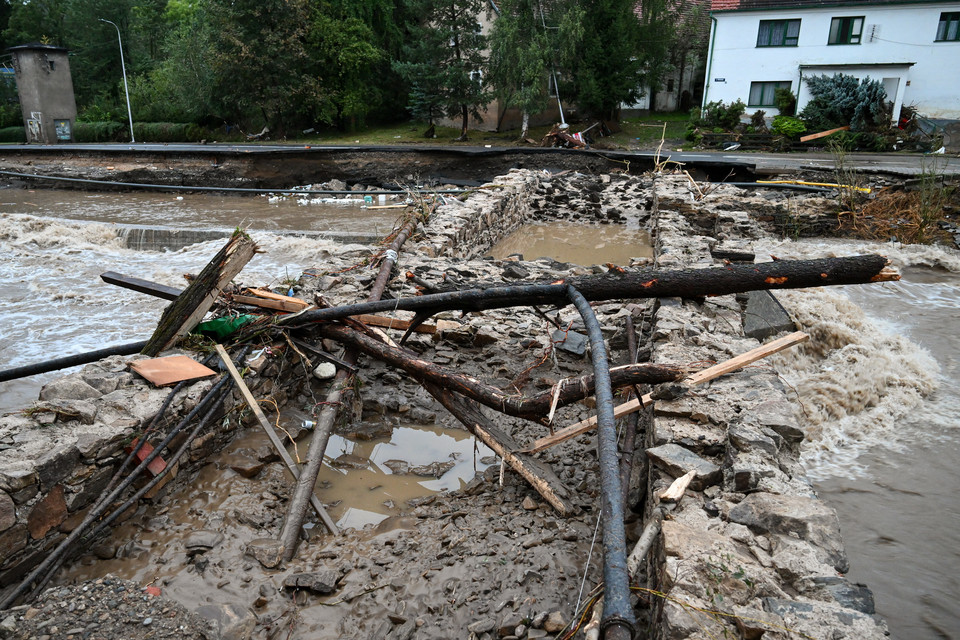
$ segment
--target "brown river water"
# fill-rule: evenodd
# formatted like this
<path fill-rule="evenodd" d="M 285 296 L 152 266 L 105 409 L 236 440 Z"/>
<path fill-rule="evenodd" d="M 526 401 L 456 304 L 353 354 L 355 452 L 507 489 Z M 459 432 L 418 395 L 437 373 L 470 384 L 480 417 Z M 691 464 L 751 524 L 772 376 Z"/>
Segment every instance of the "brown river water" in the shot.
<path fill-rule="evenodd" d="M 821 496 L 838 510 L 851 566 L 850 577 L 873 588 L 879 614 L 888 620 L 894 638 L 930 639 L 960 637 L 960 469 L 960 337 L 956 328 L 960 292 L 960 253 L 949 251 L 881 245 L 771 242 L 770 251 L 782 257 L 842 255 L 875 251 L 890 256 L 906 273 L 902 283 L 836 289 L 816 295 L 783 295 L 783 304 L 805 324 L 818 324 L 827 340 L 849 343 L 841 355 L 794 356 L 781 362 L 797 371 L 783 376 L 796 388 L 809 422 L 803 460 Z M 232 228 L 243 222 L 255 230 L 328 229 L 388 231 L 397 212 L 361 209 L 359 205 L 313 204 L 201 195 L 115 194 L 7 189 L 0 196 L 0 367 L 19 366 L 49 357 L 147 338 L 164 303 L 100 283 L 98 273 L 109 269 L 182 287 L 182 274 L 201 268 L 222 242 L 203 243 L 172 252 L 135 252 L 116 240 L 116 223 Z M 241 577 L 239 584 L 259 584 L 250 563 L 242 560 L 242 545 L 259 530 L 253 524 L 233 523 L 214 567 L 191 569 L 179 538 L 218 525 L 209 520 L 245 514 L 268 525 L 281 516 L 268 487 L 286 484 L 283 470 L 247 481 L 229 469 L 224 456 L 259 448 L 261 436 L 251 432 L 203 470 L 191 495 L 172 501 L 167 510 L 143 522 L 126 522 L 116 536 L 122 556 L 103 562 L 83 561 L 69 570 L 66 580 L 110 572 L 141 581 L 164 580 L 166 593 L 189 604 L 210 596 L 229 572 Z M 340 524 L 353 528 L 376 522 L 388 527 L 405 499 L 459 486 L 491 461 L 466 433 L 427 426 L 395 428 L 390 439 L 361 443 L 335 437 L 328 448 L 328 457 L 354 456 L 370 462 L 355 469 L 326 468 L 317 490 Z M 591 263 L 600 249 L 605 263 L 640 257 L 638 229 L 533 224 L 494 250 L 499 256 L 522 252 L 528 260 L 544 254 L 561 261 Z M 315 264 L 335 246 L 328 242 L 254 233 L 265 250 L 244 271 L 239 279 L 258 284 L 277 282 Z M 0 385 L 0 409 L 8 412 L 32 400 L 48 375 Z M 386 462 L 399 459 L 415 465 L 452 461 L 453 467 L 438 479 L 393 474 Z M 283 420 L 304 419 L 288 411 Z"/>

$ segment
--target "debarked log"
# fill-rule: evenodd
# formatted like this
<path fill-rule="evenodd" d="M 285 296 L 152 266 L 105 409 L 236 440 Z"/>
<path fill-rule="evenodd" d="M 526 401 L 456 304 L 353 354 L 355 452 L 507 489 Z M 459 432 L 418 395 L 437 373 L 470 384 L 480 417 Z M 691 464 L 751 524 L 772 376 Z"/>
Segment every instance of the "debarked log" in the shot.
<path fill-rule="evenodd" d="M 532 396 L 508 393 L 470 376 L 458 373 L 450 369 L 422 359 L 416 354 L 408 350 L 388 345 L 360 332 L 341 325 L 327 324 L 318 328 L 318 335 L 349 345 L 377 359 L 402 369 L 421 382 L 429 382 L 463 395 L 486 406 L 509 415 L 534 420 L 541 420 L 548 414 L 556 394 L 556 406 L 565 406 L 593 395 L 595 387 L 595 379 L 593 374 L 565 379 L 558 382 L 559 392 L 555 393 L 555 387 Z M 656 384 L 678 380 L 688 372 L 685 368 L 671 365 L 653 364 L 623 365 L 610 370 L 611 383 L 615 388 L 637 384 Z"/>
<path fill-rule="evenodd" d="M 899 280 L 898 273 L 887 269 L 888 259 L 878 255 L 862 255 L 850 257 L 792 261 L 782 260 L 750 265 L 731 265 L 700 269 L 667 270 L 651 269 L 568 278 L 559 281 L 483 287 L 384 301 L 362 303 L 307 311 L 279 322 L 296 324 L 332 321 L 355 315 L 399 310 L 412 311 L 427 315 L 447 310 L 480 311 L 489 309 L 550 304 L 567 305 L 567 285 L 573 285 L 589 302 L 618 299 L 672 297 L 696 298 L 760 290 L 786 289 L 890 281 Z"/>

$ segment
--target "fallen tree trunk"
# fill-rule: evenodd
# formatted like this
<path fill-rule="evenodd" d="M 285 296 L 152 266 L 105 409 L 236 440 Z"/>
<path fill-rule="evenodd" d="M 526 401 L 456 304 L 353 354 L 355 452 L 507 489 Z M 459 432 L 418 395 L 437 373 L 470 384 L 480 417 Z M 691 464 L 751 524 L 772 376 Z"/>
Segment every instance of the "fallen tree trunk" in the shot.
<path fill-rule="evenodd" d="M 677 297 L 693 298 L 720 295 L 757 290 L 787 289 L 899 280 L 899 275 L 885 268 L 889 261 L 878 255 L 793 261 L 780 260 L 752 265 L 730 265 L 716 268 L 673 270 L 645 269 L 639 271 L 568 278 L 552 283 L 533 283 L 476 288 L 386 301 L 370 302 L 307 311 L 277 322 L 299 324 L 310 322 L 326 322 L 360 314 L 399 310 L 414 311 L 425 317 L 444 310 L 478 311 L 499 308 L 553 304 L 567 305 L 567 285 L 573 285 L 589 302 L 630 298 Z"/>
<path fill-rule="evenodd" d="M 143 355 L 155 356 L 162 351 L 171 347 L 198 324 L 223 290 L 255 254 L 258 248 L 254 241 L 244 232 L 236 231 L 225 245 L 204 268 L 198 276 L 176 298 L 172 304 L 165 309 L 154 333 L 142 350 Z"/>
<path fill-rule="evenodd" d="M 518 394 L 510 394 L 470 376 L 458 373 L 448 368 L 421 359 L 413 352 L 386 344 L 362 333 L 341 325 L 330 324 L 321 326 L 318 331 L 319 335 L 351 346 L 377 359 L 402 369 L 422 383 L 428 382 L 453 391 L 508 415 L 534 420 L 541 420 L 548 414 L 555 395 L 553 388 L 529 397 Z M 610 370 L 610 376 L 613 386 L 618 387 L 640 384 L 656 384 L 678 380 L 687 372 L 684 368 L 670 365 L 640 364 L 621 366 Z M 564 406 L 593 395 L 595 387 L 595 376 L 591 374 L 580 377 L 564 379 L 558 382 L 559 390 L 556 394 L 556 406 Z"/>

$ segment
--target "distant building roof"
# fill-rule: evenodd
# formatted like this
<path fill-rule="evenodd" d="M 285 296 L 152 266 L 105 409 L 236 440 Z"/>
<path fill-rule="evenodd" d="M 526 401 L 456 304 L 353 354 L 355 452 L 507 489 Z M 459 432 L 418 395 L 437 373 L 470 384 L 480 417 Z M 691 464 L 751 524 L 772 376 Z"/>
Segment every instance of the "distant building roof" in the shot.
<path fill-rule="evenodd" d="M 33 42 L 6 48 L 6 51 L 33 50 L 41 49 L 42 50 L 64 52 L 68 52 L 69 50 L 65 48 L 53 45 L 37 42 Z"/>
<path fill-rule="evenodd" d="M 957 4 L 956 0 L 712 0 L 711 5 L 712 11 L 754 10 L 771 9 L 801 9 L 839 7 L 859 7 L 883 5 L 922 4 Z"/>

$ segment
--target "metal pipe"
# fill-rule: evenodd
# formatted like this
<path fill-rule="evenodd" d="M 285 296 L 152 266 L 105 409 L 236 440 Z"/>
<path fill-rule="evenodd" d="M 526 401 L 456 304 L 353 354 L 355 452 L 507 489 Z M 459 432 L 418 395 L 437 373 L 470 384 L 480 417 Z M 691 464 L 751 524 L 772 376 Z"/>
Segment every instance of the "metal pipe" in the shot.
<path fill-rule="evenodd" d="M 122 41 L 119 28 L 114 22 L 100 18 L 99 21 L 113 25 L 117 31 L 121 62 L 124 85 L 129 122 L 131 137 L 131 143 L 135 143 L 135 140 L 131 107 L 124 60 Z"/>
<path fill-rule="evenodd" d="M 603 522 L 604 592 L 603 618 L 601 624 L 601 637 L 607 640 L 629 640 L 635 632 L 636 622 L 631 603 L 627 559 L 623 504 L 620 482 L 613 397 L 609 374 L 609 364 L 600 325 L 587 299 L 573 285 L 567 285 L 566 293 L 583 320 L 591 344 L 591 357 L 595 374 L 595 392 L 598 420 L 598 441 L 601 493 L 601 510 Z"/>
<path fill-rule="evenodd" d="M 124 344 L 47 361 L 0 371 L 0 382 L 3 382 L 89 363 L 114 355 L 132 355 L 140 352 L 146 344 L 146 340 L 140 342 Z"/>

